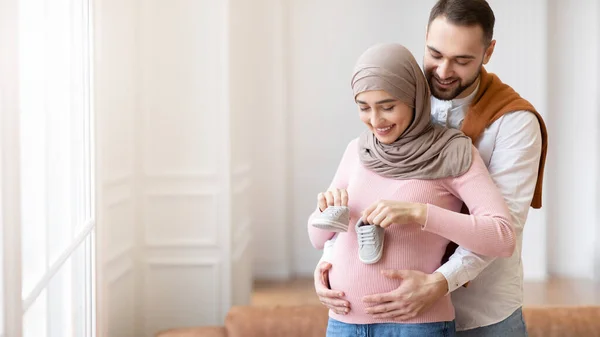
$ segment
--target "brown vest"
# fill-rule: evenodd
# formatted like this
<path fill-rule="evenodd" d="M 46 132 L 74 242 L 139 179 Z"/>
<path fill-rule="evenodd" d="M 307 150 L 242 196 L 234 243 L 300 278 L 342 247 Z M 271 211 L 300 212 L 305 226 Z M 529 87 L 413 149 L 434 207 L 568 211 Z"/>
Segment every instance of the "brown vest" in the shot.
<path fill-rule="evenodd" d="M 542 207 L 542 190 L 543 178 L 547 149 L 547 132 L 545 124 L 542 117 L 528 101 L 523 98 L 509 86 L 505 84 L 493 73 L 489 73 L 482 67 L 479 87 L 477 92 L 465 117 L 461 130 L 472 139 L 473 143 L 477 141 L 486 128 L 506 113 L 523 110 L 532 112 L 537 118 L 540 125 L 542 140 L 542 151 L 540 160 L 537 180 L 531 207 L 538 209 Z M 452 241 L 447 247 L 442 263 L 445 263 L 454 252 L 458 246 Z M 469 214 L 467 208 L 463 205 L 462 213 Z"/>
<path fill-rule="evenodd" d="M 542 190 L 543 178 L 547 149 L 547 132 L 545 124 L 542 117 L 528 101 L 523 98 L 509 86 L 505 84 L 493 73 L 489 73 L 482 67 L 480 83 L 478 90 L 465 117 L 462 127 L 462 131 L 475 143 L 487 127 L 505 114 L 511 112 L 524 110 L 532 112 L 537 118 L 540 125 L 542 140 L 542 150 L 539 166 L 537 181 L 531 205 L 534 208 L 538 209 L 542 207 Z"/>

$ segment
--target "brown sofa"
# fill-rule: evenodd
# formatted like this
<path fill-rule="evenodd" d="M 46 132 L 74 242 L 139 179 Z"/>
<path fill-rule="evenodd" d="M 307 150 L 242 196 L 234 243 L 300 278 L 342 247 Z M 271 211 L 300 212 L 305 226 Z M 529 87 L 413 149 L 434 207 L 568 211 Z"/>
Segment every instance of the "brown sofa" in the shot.
<path fill-rule="evenodd" d="M 304 306 L 278 307 L 273 308 L 259 307 L 232 307 L 225 320 L 225 326 L 215 327 L 199 327 L 175 329 L 160 333 L 155 337 L 296 337 L 321 337 L 325 336 L 327 321 L 327 309 L 319 305 L 313 306 Z M 530 307 L 524 309 L 524 315 L 530 337 L 600 337 L 600 307 Z"/>

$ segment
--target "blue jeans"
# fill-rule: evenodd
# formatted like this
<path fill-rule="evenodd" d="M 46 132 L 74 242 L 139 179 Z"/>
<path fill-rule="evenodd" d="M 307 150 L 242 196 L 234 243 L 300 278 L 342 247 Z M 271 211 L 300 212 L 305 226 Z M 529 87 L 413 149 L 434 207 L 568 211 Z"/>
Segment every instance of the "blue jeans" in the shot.
<path fill-rule="evenodd" d="M 329 318 L 326 337 L 424 337 L 455 337 L 455 321 L 444 322 L 424 323 L 415 324 L 393 323 L 363 324 L 351 324 L 345 323 Z"/>
<path fill-rule="evenodd" d="M 457 332 L 456 336 L 459 337 L 526 337 L 528 336 L 525 323 L 523 319 L 522 309 L 520 308 L 503 321 L 490 325 L 469 330 Z"/>

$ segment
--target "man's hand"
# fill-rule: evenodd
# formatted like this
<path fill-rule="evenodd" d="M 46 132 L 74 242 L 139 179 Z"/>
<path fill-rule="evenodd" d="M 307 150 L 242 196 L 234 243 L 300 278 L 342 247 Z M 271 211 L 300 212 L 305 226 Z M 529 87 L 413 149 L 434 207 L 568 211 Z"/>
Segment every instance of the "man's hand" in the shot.
<path fill-rule="evenodd" d="M 315 289 L 321 303 L 338 314 L 342 314 L 343 315 L 349 312 L 350 308 L 350 303 L 342 298 L 345 294 L 342 292 L 329 289 L 329 283 L 328 279 L 329 271 L 332 267 L 330 263 L 323 261 L 316 267 L 314 274 L 314 281 Z"/>
<path fill-rule="evenodd" d="M 448 285 L 444 276 L 439 273 L 427 274 L 419 271 L 405 270 L 385 270 L 381 273 L 388 278 L 397 279 L 401 281 L 400 286 L 396 289 L 387 293 L 370 295 L 363 298 L 363 302 L 373 305 L 366 309 L 367 314 L 372 314 L 374 318 L 379 319 L 385 318 L 387 319 L 392 318 L 398 321 L 403 321 L 411 319 L 417 316 L 426 310 L 434 303 L 445 295 L 448 291 Z"/>

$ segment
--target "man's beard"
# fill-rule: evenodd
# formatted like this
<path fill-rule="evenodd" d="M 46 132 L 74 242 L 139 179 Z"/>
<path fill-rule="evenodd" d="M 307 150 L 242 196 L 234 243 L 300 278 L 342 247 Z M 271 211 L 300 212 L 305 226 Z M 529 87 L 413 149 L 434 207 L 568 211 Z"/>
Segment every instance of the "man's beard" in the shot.
<path fill-rule="evenodd" d="M 479 70 L 475 75 L 475 76 L 464 84 L 462 78 L 457 78 L 455 84 L 457 83 L 459 84 L 455 88 L 443 89 L 436 87 L 437 81 L 435 76 L 434 78 L 434 72 L 432 68 L 425 73 L 426 77 L 432 95 L 436 98 L 442 100 L 452 100 L 458 96 L 468 88 L 477 80 L 480 73 Z"/>

